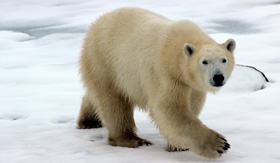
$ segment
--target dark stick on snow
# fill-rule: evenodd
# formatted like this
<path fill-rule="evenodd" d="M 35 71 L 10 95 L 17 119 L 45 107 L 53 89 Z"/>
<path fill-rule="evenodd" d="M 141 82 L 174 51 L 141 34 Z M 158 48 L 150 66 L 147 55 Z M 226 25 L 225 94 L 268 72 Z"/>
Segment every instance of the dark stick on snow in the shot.
<path fill-rule="evenodd" d="M 269 82 L 268 78 L 267 78 L 263 72 L 252 66 L 245 65 L 237 64 L 235 64 L 239 66 L 251 68 L 262 74 L 263 77 L 265 78 L 266 82 Z"/>

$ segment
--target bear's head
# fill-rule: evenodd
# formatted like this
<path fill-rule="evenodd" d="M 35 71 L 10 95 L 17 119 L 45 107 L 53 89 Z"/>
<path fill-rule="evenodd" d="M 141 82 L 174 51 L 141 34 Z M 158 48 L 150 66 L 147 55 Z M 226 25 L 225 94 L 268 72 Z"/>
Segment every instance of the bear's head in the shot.
<path fill-rule="evenodd" d="M 183 54 L 186 58 L 186 63 L 181 66 L 183 74 L 184 81 L 193 88 L 202 91 L 207 92 L 207 91 L 211 92 L 215 92 L 219 90 L 219 88 L 225 84 L 227 80 L 230 76 L 233 70 L 235 62 L 234 59 L 233 52 L 235 48 L 236 42 L 232 39 L 228 39 L 225 43 L 221 44 L 203 44 L 197 47 L 189 43 L 185 43 L 183 47 Z"/>

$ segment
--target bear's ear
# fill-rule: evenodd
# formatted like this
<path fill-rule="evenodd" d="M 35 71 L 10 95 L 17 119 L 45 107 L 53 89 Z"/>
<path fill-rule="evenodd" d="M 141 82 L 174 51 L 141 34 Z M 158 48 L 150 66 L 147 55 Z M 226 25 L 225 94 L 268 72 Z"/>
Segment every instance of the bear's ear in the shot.
<path fill-rule="evenodd" d="M 224 44 L 224 45 L 228 51 L 233 52 L 235 48 L 236 44 L 234 40 L 232 39 L 228 39 Z"/>
<path fill-rule="evenodd" d="M 193 54 L 195 49 L 193 45 L 186 43 L 184 45 L 184 51 L 185 55 L 190 56 Z"/>

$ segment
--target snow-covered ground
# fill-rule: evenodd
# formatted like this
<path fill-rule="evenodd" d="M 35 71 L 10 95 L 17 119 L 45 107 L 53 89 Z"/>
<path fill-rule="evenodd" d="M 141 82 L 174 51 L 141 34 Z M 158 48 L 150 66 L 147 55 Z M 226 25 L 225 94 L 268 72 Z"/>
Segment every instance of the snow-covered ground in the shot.
<path fill-rule="evenodd" d="M 203 0 L 194 1 L 175 0 L 171 1 L 165 0 L 157 1 L 143 0 L 131 1 L 121 0 L 117 1 L 111 0 L 94 1 L 88 0 L 50 0 L 46 1 L 24 0 L 0 0 L 0 7 L 0 131 L 0 162 L 10 163 L 21 162 L 27 163 L 38 162 L 128 162 L 223 162 L 246 163 L 250 162 L 261 163 L 280 162 L 280 110 L 279 106 L 280 74 L 280 0 L 239 0 L 233 1 L 215 0 L 211 1 Z M 231 79 L 220 93 L 208 95 L 207 101 L 200 118 L 206 125 L 226 136 L 232 147 L 221 159 L 212 160 L 200 157 L 189 151 L 185 152 L 169 153 L 164 150 L 166 142 L 161 136 L 155 126 L 151 123 L 146 113 L 136 111 L 135 116 L 140 136 L 153 142 L 153 146 L 144 146 L 136 149 L 108 146 L 107 141 L 107 133 L 106 129 L 77 130 L 75 122 L 79 111 L 83 90 L 79 80 L 77 63 L 85 31 L 92 21 L 107 12 L 123 6 L 137 6 L 151 10 L 174 20 L 189 19 L 194 21 L 216 40 L 221 43 L 230 38 L 234 38 L 238 45 L 235 53 L 236 63 L 254 66 L 263 71 L 271 82 L 267 84 L 260 75 L 250 69 L 236 67 Z"/>

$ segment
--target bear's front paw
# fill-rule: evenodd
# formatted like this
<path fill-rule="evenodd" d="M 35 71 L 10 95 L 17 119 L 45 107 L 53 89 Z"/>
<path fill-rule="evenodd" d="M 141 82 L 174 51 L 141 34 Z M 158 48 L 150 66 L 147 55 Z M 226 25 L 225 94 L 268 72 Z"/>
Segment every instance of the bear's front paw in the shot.
<path fill-rule="evenodd" d="M 113 146 L 118 146 L 127 147 L 134 148 L 145 145 L 148 146 L 153 144 L 149 141 L 148 140 L 136 137 L 133 138 L 118 138 L 112 139 L 114 138 L 109 138 L 109 144 Z"/>
<path fill-rule="evenodd" d="M 180 151 L 178 152 L 183 151 L 187 151 L 190 149 L 186 148 L 180 148 L 175 146 L 168 143 L 166 147 L 166 150 L 169 152 L 175 152 Z"/>
<path fill-rule="evenodd" d="M 228 144 L 227 140 L 220 134 L 212 130 L 210 130 L 210 132 L 206 138 L 203 144 L 200 145 L 200 149 L 197 149 L 200 151 L 196 152 L 196 153 L 202 156 L 209 158 L 217 158 L 221 157 L 224 152 L 225 154 L 230 147 L 230 144 Z"/>

